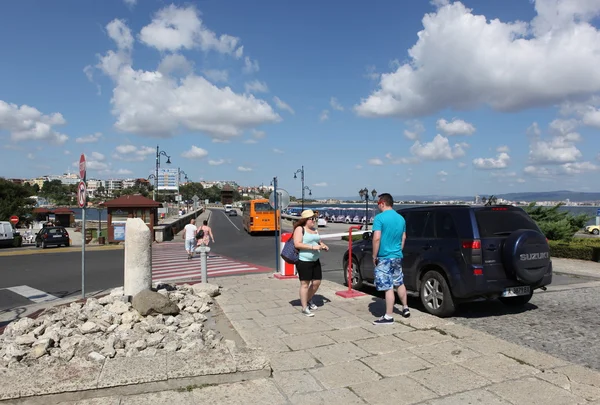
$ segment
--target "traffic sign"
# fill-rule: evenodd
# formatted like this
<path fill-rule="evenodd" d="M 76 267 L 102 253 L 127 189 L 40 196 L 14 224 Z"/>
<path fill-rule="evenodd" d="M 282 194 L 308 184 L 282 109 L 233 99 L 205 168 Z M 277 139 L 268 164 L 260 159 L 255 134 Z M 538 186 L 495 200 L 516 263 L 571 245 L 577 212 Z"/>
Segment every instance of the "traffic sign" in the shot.
<path fill-rule="evenodd" d="M 86 184 L 82 181 L 78 184 L 77 195 L 78 204 L 80 208 L 84 208 L 86 204 L 86 198 L 87 200 L 86 191 Z"/>
<path fill-rule="evenodd" d="M 9 220 L 13 225 L 16 225 L 19 221 L 19 217 L 14 215 L 10 217 Z"/>
<path fill-rule="evenodd" d="M 290 202 L 290 198 L 289 194 L 286 190 L 282 189 L 277 189 L 277 201 L 278 205 L 277 209 L 280 210 L 284 209 L 288 207 Z M 272 191 L 269 197 L 269 202 L 272 208 L 276 208 L 275 205 L 275 191 Z"/>
<path fill-rule="evenodd" d="M 86 174 L 86 162 L 85 155 L 83 154 L 81 154 L 79 162 L 79 170 L 80 178 L 83 180 L 85 180 Z"/>

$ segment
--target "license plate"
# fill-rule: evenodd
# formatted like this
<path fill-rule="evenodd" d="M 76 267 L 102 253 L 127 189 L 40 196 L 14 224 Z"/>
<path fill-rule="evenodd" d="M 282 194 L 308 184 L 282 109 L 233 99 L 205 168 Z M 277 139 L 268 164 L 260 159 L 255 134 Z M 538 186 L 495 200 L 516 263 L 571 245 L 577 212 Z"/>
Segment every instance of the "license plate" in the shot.
<path fill-rule="evenodd" d="M 53 235 L 54 238 L 60 238 L 63 236 L 61 235 Z"/>
<path fill-rule="evenodd" d="M 263 231 L 268 231 L 271 229 L 267 228 L 263 228 Z"/>
<path fill-rule="evenodd" d="M 513 287 L 505 289 L 503 293 L 502 292 L 502 297 L 512 297 L 526 295 L 530 294 L 530 287 L 528 286 L 520 286 L 518 287 Z"/>

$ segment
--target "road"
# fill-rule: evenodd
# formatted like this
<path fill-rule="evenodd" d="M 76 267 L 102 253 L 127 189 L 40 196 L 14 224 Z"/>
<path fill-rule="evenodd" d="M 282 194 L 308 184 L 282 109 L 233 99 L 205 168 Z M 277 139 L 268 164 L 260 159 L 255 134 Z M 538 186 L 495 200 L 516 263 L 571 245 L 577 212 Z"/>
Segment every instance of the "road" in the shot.
<path fill-rule="evenodd" d="M 497 301 L 468 303 L 460 306 L 452 321 L 540 351 L 600 370 L 600 347 L 597 343 L 597 332 L 600 328 L 600 319 L 597 315 L 600 286 L 594 280 L 555 274 L 552 286 L 547 292 L 536 292 L 528 305 L 520 310 L 509 309 Z M 79 252 L 62 253 L 58 249 L 55 253 L 0 257 L 0 288 L 26 285 L 58 297 L 62 297 L 80 293 L 81 283 L 81 257 Z M 221 210 L 213 210 L 210 222 L 216 242 L 212 247 L 212 253 L 270 268 L 275 266 L 275 243 L 273 235 L 251 237 L 243 231 L 241 217 L 229 217 Z M 86 291 L 97 291 L 122 285 L 123 271 L 123 250 L 118 250 L 86 252 Z M 340 260 L 348 242 L 328 240 L 330 251 L 323 253 L 322 258 L 325 279 L 339 283 L 344 283 Z M 26 304 L 11 294 L 0 297 L 0 310 Z M 418 298 L 411 298 L 408 303 L 412 307 L 423 310 Z M 364 291 L 370 294 L 382 296 L 368 286 Z M 322 234 L 330 233 L 328 229 L 321 229 Z"/>

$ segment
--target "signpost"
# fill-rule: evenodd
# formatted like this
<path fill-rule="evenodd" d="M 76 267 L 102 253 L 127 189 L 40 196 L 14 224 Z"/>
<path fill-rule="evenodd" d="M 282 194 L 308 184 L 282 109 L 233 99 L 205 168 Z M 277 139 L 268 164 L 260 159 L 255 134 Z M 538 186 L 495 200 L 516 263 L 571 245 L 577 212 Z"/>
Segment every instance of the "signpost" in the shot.
<path fill-rule="evenodd" d="M 19 217 L 15 215 L 14 215 L 10 217 L 9 220 L 13 226 L 15 226 L 17 225 L 19 221 Z"/>
<path fill-rule="evenodd" d="M 276 272 L 279 273 L 280 269 L 280 262 L 279 258 L 280 250 L 281 221 L 281 210 L 282 210 L 288 207 L 290 200 L 289 194 L 286 190 L 277 188 L 277 176 L 273 180 L 274 189 L 269 198 L 269 202 L 271 206 L 274 210 L 276 228 L 275 235 L 276 263 Z"/>
<path fill-rule="evenodd" d="M 81 154 L 79 162 L 79 166 L 80 182 L 78 186 L 78 204 L 82 211 L 82 279 L 81 281 L 82 285 L 82 298 L 85 299 L 85 256 L 86 234 L 86 202 L 87 198 L 86 181 L 86 159 L 84 154 Z"/>

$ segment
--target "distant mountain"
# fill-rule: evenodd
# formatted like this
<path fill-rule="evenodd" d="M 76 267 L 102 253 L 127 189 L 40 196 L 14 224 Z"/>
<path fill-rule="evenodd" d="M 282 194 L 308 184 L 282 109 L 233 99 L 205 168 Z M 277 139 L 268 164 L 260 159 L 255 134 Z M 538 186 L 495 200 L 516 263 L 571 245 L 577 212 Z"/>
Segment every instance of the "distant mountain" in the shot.
<path fill-rule="evenodd" d="M 569 200 L 573 202 L 600 201 L 600 192 L 579 192 L 564 190 L 559 191 L 537 192 L 527 192 L 515 193 L 495 194 L 496 197 L 511 201 L 526 201 L 530 202 L 537 201 L 562 201 Z M 467 202 L 474 201 L 474 195 L 466 196 L 438 195 L 411 195 L 393 194 L 395 201 L 429 201 L 452 200 L 466 201 Z M 327 197 L 330 198 L 345 201 L 359 201 L 358 197 Z M 491 195 L 483 192 L 480 196 L 488 197 Z"/>

